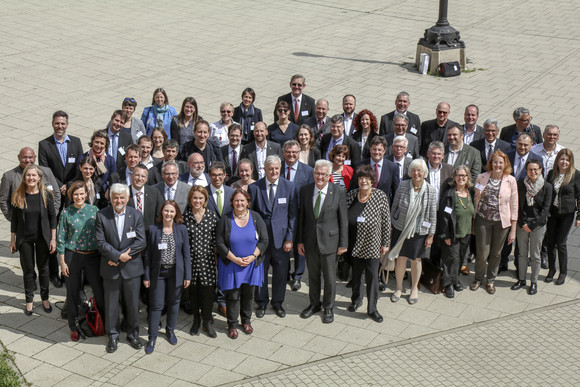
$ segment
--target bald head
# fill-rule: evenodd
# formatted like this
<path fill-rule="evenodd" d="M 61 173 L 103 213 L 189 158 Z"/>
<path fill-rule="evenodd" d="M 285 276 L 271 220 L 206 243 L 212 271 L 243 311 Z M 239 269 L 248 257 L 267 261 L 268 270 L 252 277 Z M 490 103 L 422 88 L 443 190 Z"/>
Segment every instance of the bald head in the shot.
<path fill-rule="evenodd" d="M 34 150 L 29 147 L 25 147 L 20 150 L 18 157 L 19 163 L 22 168 L 24 168 L 29 165 L 35 164 L 36 160 L 36 156 Z"/>
<path fill-rule="evenodd" d="M 197 178 L 204 172 L 205 168 L 205 161 L 202 155 L 201 154 L 196 152 L 197 153 L 193 153 L 189 156 L 187 164 L 190 170 L 190 174 L 195 178 Z"/>

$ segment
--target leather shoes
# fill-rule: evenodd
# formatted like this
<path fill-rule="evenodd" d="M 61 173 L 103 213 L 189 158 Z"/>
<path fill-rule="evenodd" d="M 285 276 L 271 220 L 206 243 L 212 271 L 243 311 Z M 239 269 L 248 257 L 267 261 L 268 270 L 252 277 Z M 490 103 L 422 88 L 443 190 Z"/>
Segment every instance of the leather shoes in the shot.
<path fill-rule="evenodd" d="M 486 288 L 486 292 L 491 295 L 495 293 L 496 291 L 495 285 L 492 283 L 487 283 Z"/>
<path fill-rule="evenodd" d="M 286 315 L 286 313 L 284 309 L 281 305 L 277 305 L 279 306 L 273 306 L 273 308 L 275 311 L 276 315 L 280 318 L 284 318 Z"/>
<path fill-rule="evenodd" d="M 253 333 L 253 327 L 249 323 L 247 324 L 242 324 L 243 332 L 248 335 Z"/>
<path fill-rule="evenodd" d="M 77 342 L 79 339 L 79 332 L 76 330 L 72 331 L 71 330 L 70 336 L 72 341 Z"/>
<path fill-rule="evenodd" d="M 380 275 L 379 278 L 379 291 L 383 292 L 383 291 L 387 290 L 385 289 L 387 288 L 385 283 L 382 278 L 382 275 Z"/>
<path fill-rule="evenodd" d="M 469 286 L 470 290 L 474 291 L 478 289 L 479 289 L 480 285 L 481 287 L 481 282 L 476 280 Z"/>
<path fill-rule="evenodd" d="M 445 288 L 445 296 L 448 298 L 453 298 L 455 297 L 455 293 L 454 289 L 452 285 L 450 285 Z"/>
<path fill-rule="evenodd" d="M 224 305 L 218 305 L 217 311 L 219 315 L 224 316 L 222 317 L 227 317 L 227 313 L 226 306 Z"/>
<path fill-rule="evenodd" d="M 498 268 L 498 273 L 500 273 L 504 271 L 508 271 L 508 267 L 507 265 L 503 265 Z"/>
<path fill-rule="evenodd" d="M 192 325 L 190 331 L 189 330 L 190 335 L 195 336 L 199 335 L 201 326 L 201 319 L 198 315 L 197 317 L 195 317 Z"/>
<path fill-rule="evenodd" d="M 549 267 L 547 260 L 544 258 L 542 258 L 541 261 L 541 268 L 544 269 L 548 269 Z"/>
<path fill-rule="evenodd" d="M 299 280 L 293 280 L 291 286 L 291 290 L 294 291 L 298 291 L 301 287 L 301 281 Z"/>
<path fill-rule="evenodd" d="M 51 313 L 53 309 L 51 304 L 49 302 L 49 306 L 47 307 L 44 306 L 44 301 L 42 304 L 43 308 L 43 310 L 47 313 Z"/>
<path fill-rule="evenodd" d="M 555 280 L 555 285 L 563 285 L 565 281 L 566 277 L 566 274 L 564 274 L 560 273 L 556 281 Z"/>
<path fill-rule="evenodd" d="M 310 305 L 308 307 L 301 312 L 300 317 L 304 319 L 306 319 L 310 317 L 321 310 L 321 306 L 320 305 L 316 306 Z"/>
<path fill-rule="evenodd" d="M 349 280 L 345 286 L 347 288 L 352 288 L 352 280 L 350 280 L 350 282 Z"/>
<path fill-rule="evenodd" d="M 333 309 L 331 308 L 325 308 L 322 320 L 323 323 L 328 324 L 333 322 L 334 320 L 334 316 Z"/>
<path fill-rule="evenodd" d="M 464 289 L 462 284 L 460 283 L 458 283 L 453 285 L 454 290 L 459 292 L 463 290 Z"/>
<path fill-rule="evenodd" d="M 54 287 L 58 288 L 62 288 L 63 284 L 63 282 L 60 276 L 56 275 L 51 278 L 51 281 Z"/>
<path fill-rule="evenodd" d="M 142 348 L 142 344 L 140 340 L 138 339 L 129 339 L 129 343 L 131 347 L 137 350 L 139 350 Z"/>
<path fill-rule="evenodd" d="M 519 290 L 521 288 L 526 286 L 526 281 L 518 280 L 516 283 L 511 286 L 511 290 Z"/>
<path fill-rule="evenodd" d="M 266 311 L 265 307 L 259 306 L 256 310 L 255 314 L 257 318 L 261 318 L 264 317 Z"/>
<path fill-rule="evenodd" d="M 118 344 L 118 340 L 110 337 L 109 340 L 109 341 L 106 347 L 106 352 L 109 353 L 113 353 L 117 350 Z"/>
<path fill-rule="evenodd" d="M 382 323 L 383 321 L 383 317 L 376 311 L 373 312 L 368 314 L 369 318 L 370 316 L 372 320 L 378 323 Z"/>
<path fill-rule="evenodd" d="M 236 328 L 230 328 L 229 330 L 228 337 L 231 339 L 237 339 L 238 335 L 238 332 Z"/>
<path fill-rule="evenodd" d="M 554 272 L 550 270 L 546 276 L 544 280 L 547 283 L 549 283 L 553 281 L 553 278 L 555 274 L 555 270 Z"/>
<path fill-rule="evenodd" d="M 173 331 L 166 331 L 166 335 L 168 342 L 172 345 L 176 345 L 177 343 L 177 338 Z M 140 343 L 139 344 L 140 346 Z"/>
<path fill-rule="evenodd" d="M 32 316 L 33 312 L 33 310 L 28 310 L 26 306 L 25 306 L 23 310 L 26 316 Z"/>
<path fill-rule="evenodd" d="M 350 312 L 355 312 L 361 305 L 361 303 L 352 303 L 348 306 L 347 310 Z"/>
<path fill-rule="evenodd" d="M 533 295 L 537 294 L 537 283 L 533 282 L 532 281 L 528 289 L 528 293 L 529 295 Z"/>
<path fill-rule="evenodd" d="M 462 266 L 460 270 L 460 274 L 464 275 L 466 276 L 470 274 L 470 270 L 469 270 L 468 266 L 464 265 L 465 266 Z"/>
<path fill-rule="evenodd" d="M 213 327 L 212 321 L 210 320 L 204 320 L 203 324 L 203 328 L 202 328 L 205 333 L 207 333 L 208 337 L 212 338 L 216 338 L 218 336 L 217 335 Z"/>
<path fill-rule="evenodd" d="M 156 338 L 149 338 L 147 345 L 146 343 L 145 352 L 147 354 L 151 354 L 154 350 L 155 345 L 156 341 Z"/>

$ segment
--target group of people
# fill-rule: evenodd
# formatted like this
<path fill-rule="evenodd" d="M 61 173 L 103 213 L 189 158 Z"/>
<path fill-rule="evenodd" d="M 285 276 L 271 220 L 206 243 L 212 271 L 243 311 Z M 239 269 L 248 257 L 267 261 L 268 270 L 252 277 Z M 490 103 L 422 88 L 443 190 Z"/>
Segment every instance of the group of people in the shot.
<path fill-rule="evenodd" d="M 441 101 L 436 108 L 436 118 L 424 121 L 408 110 L 411 96 L 403 91 L 396 96 L 394 111 L 380 116 L 380 120 L 367 108 L 356 113 L 356 97 L 350 94 L 343 97 L 342 113 L 328 117 L 329 103 L 324 98 L 316 101 L 303 93 L 306 78 L 295 74 L 290 81 L 291 92 L 277 99 L 272 125 L 266 125 L 252 88 L 244 89 L 239 107 L 227 102 L 220 105 L 220 120 L 211 124 L 199 117 L 196 99 L 185 98 L 179 113 L 171 107 L 165 89 L 156 89 L 140 120 L 134 116 L 137 104 L 134 98 L 125 98 L 104 129 L 93 132 L 87 153 L 78 138 L 67 133 L 68 114 L 58 110 L 52 117 L 53 133 L 38 144 L 38 166 L 33 148 L 21 148 L 18 166 L 4 174 L 0 187 L 0 208 L 11 224 L 11 251 L 20 253 L 26 299 L 25 314 L 32 315 L 37 274 L 43 310 L 50 314 L 49 285 L 62 286 L 62 277 L 67 289 L 66 313 L 73 341 L 79 340 L 78 310 L 85 281 L 91 286 L 95 303 L 104 319 L 108 352 L 116 351 L 120 332 L 125 330 L 129 344 L 139 350 L 139 299 L 147 301 L 148 335 L 145 352 L 153 353 L 164 313 L 166 317 L 165 339 L 176 345 L 175 325 L 180 305 L 194 316 L 189 334 L 216 337 L 212 314 L 214 302 L 227 320 L 227 337 L 237 339 L 240 316 L 242 333 L 252 334 L 252 314 L 263 318 L 270 304 L 277 317 L 285 318 L 284 302 L 287 287 L 296 292 L 308 267 L 309 305 L 299 314 L 304 319 L 322 311 L 322 323 L 333 323 L 337 273 L 353 289 L 349 311 L 356 312 L 363 303 L 363 283 L 366 287 L 368 317 L 379 323 L 383 320 L 376 303 L 392 270 L 397 284 L 389 299 L 396 303 L 403 297 L 408 259 L 411 265 L 408 304 L 418 303 L 423 258 L 442 268 L 442 290 L 449 299 L 464 288 L 459 275 L 470 275 L 467 263 L 475 256 L 475 275 L 469 289 L 494 293 L 497 272 L 506 269 L 514 244 L 517 280 L 510 289 L 527 287 L 527 267 L 532 264 L 528 293 L 536 295 L 540 268 L 548 268 L 544 281 L 563 285 L 567 274 L 567 237 L 573 225 L 580 225 L 580 173 L 575 169 L 573 152 L 559 144 L 559 127 L 550 124 L 541 132 L 525 107 L 514 110 L 515 124 L 501 128 L 498 120 L 488 119 L 479 127 L 477 105 L 466 106 L 463 125 L 449 120 L 450 104 Z"/>

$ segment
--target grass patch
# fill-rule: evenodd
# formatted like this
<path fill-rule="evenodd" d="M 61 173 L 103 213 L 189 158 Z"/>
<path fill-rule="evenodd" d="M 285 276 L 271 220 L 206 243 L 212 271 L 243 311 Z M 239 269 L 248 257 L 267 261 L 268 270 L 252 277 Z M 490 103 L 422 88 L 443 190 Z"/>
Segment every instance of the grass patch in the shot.
<path fill-rule="evenodd" d="M 14 364 L 14 359 L 7 351 L 3 344 L 0 343 L 1 347 L 0 358 L 0 386 L 5 387 L 19 387 L 23 385 L 28 385 L 19 374 L 15 369 Z"/>

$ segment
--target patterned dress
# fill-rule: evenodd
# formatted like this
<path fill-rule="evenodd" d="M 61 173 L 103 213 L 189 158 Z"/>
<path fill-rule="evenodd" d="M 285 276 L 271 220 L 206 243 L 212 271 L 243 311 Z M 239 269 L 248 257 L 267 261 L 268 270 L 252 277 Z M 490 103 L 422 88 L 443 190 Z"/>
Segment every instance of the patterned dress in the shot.
<path fill-rule="evenodd" d="M 206 210 L 202 218 L 201 222 L 198 222 L 190 207 L 185 212 L 184 220 L 188 231 L 191 252 L 192 268 L 192 283 L 197 283 L 198 277 L 202 286 L 216 286 L 216 260 L 215 256 L 216 238 L 216 229 L 218 221 L 217 215 L 212 211 Z"/>

